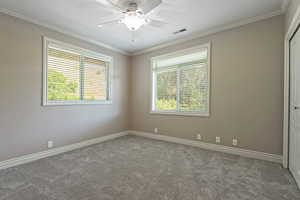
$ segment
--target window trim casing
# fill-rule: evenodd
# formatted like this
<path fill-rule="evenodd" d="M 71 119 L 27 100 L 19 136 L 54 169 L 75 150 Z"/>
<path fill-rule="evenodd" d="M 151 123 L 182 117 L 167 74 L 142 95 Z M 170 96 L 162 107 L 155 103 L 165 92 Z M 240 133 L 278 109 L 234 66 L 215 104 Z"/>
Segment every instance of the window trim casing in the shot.
<path fill-rule="evenodd" d="M 42 89 L 43 87 L 42 96 L 42 106 L 55 106 L 78 105 L 93 105 L 112 104 L 112 96 L 113 80 L 112 82 L 113 74 L 113 57 L 109 56 L 93 51 L 83 48 L 70 44 L 43 36 L 43 68 L 42 72 L 43 74 Z M 47 79 L 48 71 L 48 64 L 47 66 L 48 58 L 48 46 L 50 43 L 62 48 L 66 50 L 69 50 L 79 54 L 82 56 L 82 55 L 90 57 L 90 58 L 101 59 L 101 60 L 109 63 L 108 70 L 108 86 L 107 90 L 108 99 L 106 100 L 85 100 L 63 101 L 48 101 L 48 77 Z"/>
<path fill-rule="evenodd" d="M 194 47 L 176 51 L 174 52 L 161 55 L 157 56 L 151 58 L 150 75 L 151 84 L 150 93 L 150 114 L 167 115 L 187 116 L 206 117 L 210 117 L 211 104 L 210 99 L 211 101 L 211 42 L 209 42 L 204 44 L 195 46 Z M 157 86 L 154 86 L 156 76 L 154 75 L 153 71 L 153 67 L 156 60 L 170 58 L 170 57 L 181 56 L 191 53 L 193 53 L 201 50 L 205 48 L 207 48 L 207 56 L 208 62 L 207 60 L 208 76 L 208 107 L 207 112 L 195 111 L 160 111 L 153 109 L 155 108 L 156 90 Z"/>

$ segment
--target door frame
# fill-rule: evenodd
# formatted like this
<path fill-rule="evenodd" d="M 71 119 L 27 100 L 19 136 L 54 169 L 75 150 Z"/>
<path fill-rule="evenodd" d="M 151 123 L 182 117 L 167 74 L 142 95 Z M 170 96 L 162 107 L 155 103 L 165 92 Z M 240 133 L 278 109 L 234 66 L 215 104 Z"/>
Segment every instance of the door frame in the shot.
<path fill-rule="evenodd" d="M 292 18 L 292 20 L 284 39 L 284 101 L 283 132 L 283 167 L 288 169 L 289 165 L 289 119 L 290 89 L 290 41 L 298 29 L 298 28 L 300 24 L 300 5 L 299 5 L 296 11 L 296 12 Z"/>

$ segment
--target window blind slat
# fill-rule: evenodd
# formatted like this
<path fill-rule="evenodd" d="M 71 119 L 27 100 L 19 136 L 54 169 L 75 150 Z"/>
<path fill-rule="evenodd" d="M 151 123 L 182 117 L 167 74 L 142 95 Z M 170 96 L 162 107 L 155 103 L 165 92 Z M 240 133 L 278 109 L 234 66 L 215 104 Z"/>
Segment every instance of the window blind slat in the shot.
<path fill-rule="evenodd" d="M 209 84 L 208 47 L 204 47 L 193 52 L 190 51 L 185 54 L 178 55 L 177 54 L 159 57 L 154 59 L 152 70 L 154 77 L 153 88 L 155 105 L 154 107 L 154 111 L 168 111 L 189 113 L 191 112 L 196 113 L 209 113 Z"/>
<path fill-rule="evenodd" d="M 111 71 L 113 61 L 111 57 L 99 54 L 95 52 L 78 47 L 66 44 L 65 43 L 45 38 L 44 41 L 45 46 L 44 47 L 45 62 L 44 69 L 44 78 L 43 105 L 83 104 L 111 104 L 111 90 L 110 81 L 112 73 Z"/>
<path fill-rule="evenodd" d="M 84 100 L 106 100 L 107 98 L 107 63 L 103 62 L 103 61 L 91 58 L 85 57 L 84 62 Z"/>
<path fill-rule="evenodd" d="M 192 68 L 190 69 L 184 69 L 180 71 L 180 100 L 179 104 L 180 110 L 187 111 L 206 111 L 207 107 L 207 99 L 208 91 L 207 93 L 208 83 L 208 79 L 207 68 Z"/>
<path fill-rule="evenodd" d="M 157 93 L 156 106 L 157 110 L 176 110 L 176 102 L 177 84 L 177 80 L 176 71 L 165 71 L 167 72 L 162 72 L 157 74 Z"/>
<path fill-rule="evenodd" d="M 80 55 L 72 54 L 71 52 L 67 52 L 49 47 L 48 50 L 48 66 L 47 72 L 48 70 L 47 78 L 48 83 L 48 100 L 53 101 L 58 101 L 79 100 L 80 98 L 80 89 L 79 91 L 80 83 Z"/>
<path fill-rule="evenodd" d="M 192 63 L 197 62 L 202 63 L 206 62 L 207 58 L 207 51 L 206 49 L 202 49 L 204 50 L 200 51 L 184 55 L 176 56 L 171 56 L 163 59 L 159 59 L 157 62 L 156 61 L 155 68 L 160 68 L 172 66 L 184 64 L 188 63 Z"/>

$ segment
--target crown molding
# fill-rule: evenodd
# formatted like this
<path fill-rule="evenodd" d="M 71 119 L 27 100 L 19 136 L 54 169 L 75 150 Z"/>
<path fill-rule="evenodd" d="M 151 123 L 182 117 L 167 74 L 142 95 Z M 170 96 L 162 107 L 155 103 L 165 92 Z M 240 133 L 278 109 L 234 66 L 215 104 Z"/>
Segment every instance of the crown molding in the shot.
<path fill-rule="evenodd" d="M 63 34 L 68 35 L 77 39 L 79 39 L 96 45 L 122 54 L 126 55 L 130 55 L 130 53 L 114 47 L 104 43 L 94 40 L 88 38 L 88 37 L 73 33 L 69 31 L 63 30 L 63 29 L 56 26 L 50 25 L 46 23 L 40 22 L 40 21 L 15 12 L 8 9 L 2 8 L 0 8 L 0 13 L 3 13 L 23 20 L 40 26 L 45 27 Z"/>
<path fill-rule="evenodd" d="M 281 9 L 282 13 L 285 13 L 287 11 L 290 1 L 291 0 L 283 0 L 282 2 Z"/>
<path fill-rule="evenodd" d="M 41 22 L 40 21 L 26 16 L 4 8 L 0 8 L 0 13 L 3 13 L 23 20 L 31 23 L 45 27 L 63 34 L 71 36 L 77 39 L 79 39 L 96 45 L 128 56 L 135 56 L 139 55 L 163 48 L 188 41 L 206 36 L 227 30 L 241 26 L 259 21 L 280 15 L 285 13 L 289 4 L 290 0 L 283 0 L 281 9 L 277 11 L 247 19 L 243 20 L 233 23 L 229 24 L 225 24 L 211 29 L 207 31 L 201 31 L 190 35 L 184 36 L 184 38 L 175 39 L 175 40 L 157 45 L 152 47 L 137 51 L 133 52 L 130 52 L 119 49 L 101 42 L 94 40 L 88 38 L 88 37 L 73 33 L 69 31 L 64 30 L 61 28 Z"/>
<path fill-rule="evenodd" d="M 228 30 L 239 27 L 245 25 L 263 20 L 277 16 L 284 14 L 281 9 L 267 14 L 261 15 L 254 17 L 242 20 L 239 21 L 234 23 L 221 25 L 206 31 L 197 32 L 193 34 L 185 36 L 182 38 L 176 39 L 172 41 L 168 42 L 158 45 L 155 46 L 131 53 L 132 56 L 135 56 L 150 52 L 174 45 L 196 39 L 213 34 Z"/>

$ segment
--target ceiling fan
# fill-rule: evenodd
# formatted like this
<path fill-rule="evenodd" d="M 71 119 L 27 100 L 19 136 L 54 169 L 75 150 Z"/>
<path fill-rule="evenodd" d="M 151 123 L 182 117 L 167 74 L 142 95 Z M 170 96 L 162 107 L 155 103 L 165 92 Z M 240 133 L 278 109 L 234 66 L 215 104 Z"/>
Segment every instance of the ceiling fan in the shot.
<path fill-rule="evenodd" d="M 161 21 L 152 19 L 149 16 L 152 10 L 159 6 L 162 2 L 162 0 L 96 0 L 99 2 L 103 5 L 105 6 L 113 9 L 119 13 L 119 16 L 117 20 L 115 16 L 113 20 L 108 20 L 99 24 L 98 27 L 102 27 L 110 24 L 121 23 L 127 26 L 130 31 L 135 31 L 142 27 L 144 25 L 149 24 L 155 26 L 155 25 L 159 26 L 166 23 Z"/>

